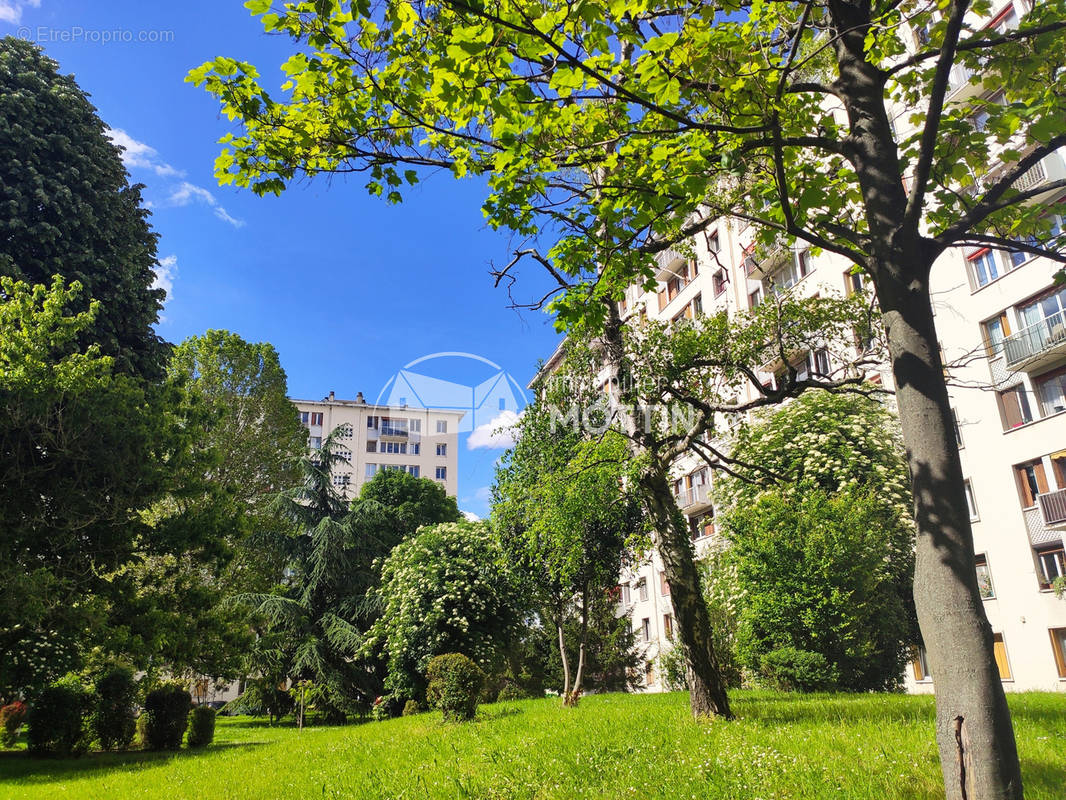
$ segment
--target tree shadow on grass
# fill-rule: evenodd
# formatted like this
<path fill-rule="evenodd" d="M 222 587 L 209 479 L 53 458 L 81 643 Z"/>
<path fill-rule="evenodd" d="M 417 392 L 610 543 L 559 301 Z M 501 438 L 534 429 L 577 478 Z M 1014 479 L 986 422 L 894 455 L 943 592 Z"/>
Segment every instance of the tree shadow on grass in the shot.
<path fill-rule="evenodd" d="M 1060 760 L 1055 761 L 1026 758 L 1021 759 L 1023 786 L 1027 795 L 1052 797 L 1061 796 L 1063 785 L 1066 781 L 1066 765 Z"/>
<path fill-rule="evenodd" d="M 512 716 L 519 715 L 524 713 L 521 709 L 513 707 L 495 707 L 495 705 L 488 707 L 483 706 L 479 707 L 476 718 L 477 722 L 487 722 Z"/>
<path fill-rule="evenodd" d="M 846 694 L 796 694 L 761 695 L 754 698 L 747 698 L 737 703 L 735 711 L 740 719 L 798 723 L 831 721 L 868 722 L 898 721 L 908 719 L 932 722 L 936 716 L 932 696 L 925 702 L 916 703 L 913 697 L 900 694 L 866 694 L 862 693 Z"/>
<path fill-rule="evenodd" d="M 94 752 L 79 758 L 56 758 L 32 756 L 24 751 L 0 752 L 0 784 L 14 780 L 20 780 L 35 784 L 42 784 L 74 778 L 99 775 L 114 770 L 126 771 L 149 768 L 176 760 L 189 759 L 216 754 L 224 750 L 256 748 L 267 742 L 221 742 L 203 748 L 172 751 L 152 751 Z"/>

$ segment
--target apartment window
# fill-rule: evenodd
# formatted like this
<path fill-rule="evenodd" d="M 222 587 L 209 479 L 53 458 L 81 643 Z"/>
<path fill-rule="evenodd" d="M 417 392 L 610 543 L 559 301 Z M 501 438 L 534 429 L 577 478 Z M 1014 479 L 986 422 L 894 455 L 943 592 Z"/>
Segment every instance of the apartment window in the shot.
<path fill-rule="evenodd" d="M 809 366 L 809 370 L 814 376 L 821 377 L 826 377 L 830 375 L 831 370 L 828 352 L 824 349 L 819 349 L 811 353 L 808 358 Z"/>
<path fill-rule="evenodd" d="M 669 583 L 666 576 L 664 572 L 661 572 L 659 578 L 660 576 L 660 592 L 662 596 L 670 596 L 670 588 Z"/>
<path fill-rule="evenodd" d="M 341 439 L 350 439 L 353 435 L 353 430 L 351 424 L 346 423 L 335 428 L 334 432 L 337 437 Z"/>
<path fill-rule="evenodd" d="M 864 281 L 864 274 L 850 269 L 844 273 L 846 295 L 850 295 L 863 291 Z"/>
<path fill-rule="evenodd" d="M 920 682 L 931 681 L 932 675 L 928 660 L 927 652 L 923 645 L 916 645 L 912 651 L 912 670 L 915 681 Z"/>
<path fill-rule="evenodd" d="M 350 483 L 350 474 L 334 474 L 332 477 L 332 484 L 336 487 L 347 487 Z"/>
<path fill-rule="evenodd" d="M 309 438 L 309 445 L 312 450 L 317 450 L 321 449 L 322 443 L 322 437 L 318 436 L 313 436 Z"/>
<path fill-rule="evenodd" d="M 381 432 L 383 436 L 403 437 L 409 434 L 407 418 L 399 418 L 381 417 Z"/>
<path fill-rule="evenodd" d="M 712 510 L 704 514 L 697 516 L 689 517 L 689 524 L 691 537 L 694 541 L 698 539 L 713 536 L 715 529 L 714 514 Z"/>
<path fill-rule="evenodd" d="M 721 295 L 726 289 L 726 285 L 727 281 L 724 269 L 718 269 L 712 276 L 714 296 L 717 297 Z"/>
<path fill-rule="evenodd" d="M 1000 276 L 996 255 L 990 248 L 984 248 L 968 256 L 971 274 L 976 287 L 982 287 L 995 280 Z"/>
<path fill-rule="evenodd" d="M 708 250 L 712 254 L 717 254 L 721 249 L 719 238 L 717 232 L 705 233 L 705 240 Z"/>
<path fill-rule="evenodd" d="M 996 317 L 983 323 L 987 351 L 990 357 L 995 357 L 1001 354 L 1004 349 L 1003 343 L 1005 338 L 1011 335 L 1011 327 L 1006 312 L 1002 312 Z"/>
<path fill-rule="evenodd" d="M 1016 480 L 1023 508 L 1029 508 L 1036 505 L 1036 498 L 1038 494 L 1048 493 L 1048 484 L 1042 460 L 1038 459 L 1015 466 Z"/>
<path fill-rule="evenodd" d="M 653 662 L 648 662 L 646 666 L 645 677 L 645 681 L 646 685 L 654 685 L 656 680 L 656 675 Z"/>
<path fill-rule="evenodd" d="M 409 452 L 414 455 L 420 455 L 420 442 L 411 442 L 409 448 L 410 446 Z"/>
<path fill-rule="evenodd" d="M 311 412 L 311 426 L 322 426 L 323 422 L 323 412 Z"/>
<path fill-rule="evenodd" d="M 673 630 L 673 618 L 671 614 L 663 614 L 663 626 L 665 637 L 672 642 L 674 633 Z"/>
<path fill-rule="evenodd" d="M 1066 679 L 1066 628 L 1049 629 L 1052 649 L 1058 672 L 1060 678 Z"/>
<path fill-rule="evenodd" d="M 442 466 L 435 467 L 435 478 L 438 480 L 447 480 L 447 468 Z"/>
<path fill-rule="evenodd" d="M 436 420 L 436 432 L 439 434 L 448 432 L 448 424 L 446 420 Z"/>
<path fill-rule="evenodd" d="M 988 27 L 1000 34 L 1004 35 L 1018 27 L 1018 15 L 1015 10 L 1013 4 L 1011 4 L 989 23 Z"/>
<path fill-rule="evenodd" d="M 698 317 L 703 315 L 704 311 L 702 299 L 702 292 L 694 297 L 691 306 L 693 317 Z"/>
<path fill-rule="evenodd" d="M 367 463 L 365 470 L 365 476 L 368 478 L 372 478 L 377 473 L 378 469 L 378 465 L 374 463 Z"/>
<path fill-rule="evenodd" d="M 1066 366 L 1034 379 L 1035 392 L 1039 401 L 1042 416 L 1046 417 L 1066 410 Z"/>
<path fill-rule="evenodd" d="M 810 255 L 809 250 L 805 249 L 796 252 L 795 259 L 798 276 L 800 278 L 804 277 L 810 273 Z"/>
<path fill-rule="evenodd" d="M 1009 430 L 1031 422 L 1033 418 L 1027 394 L 1022 383 L 997 393 L 997 398 L 1004 430 Z"/>
<path fill-rule="evenodd" d="M 305 425 L 309 425 L 310 416 L 310 412 L 300 412 L 300 417 L 301 423 Z"/>
<path fill-rule="evenodd" d="M 643 618 L 641 625 L 641 640 L 648 643 L 651 639 L 650 622 L 650 618 Z"/>
<path fill-rule="evenodd" d="M 335 452 L 336 456 L 341 459 L 350 463 L 352 458 L 352 453 L 350 449 L 344 448 L 337 448 Z"/>
<path fill-rule="evenodd" d="M 993 638 L 994 644 L 994 655 L 1001 680 L 1012 680 L 1012 676 L 1003 634 L 995 633 Z"/>
<path fill-rule="evenodd" d="M 1046 334 L 1051 340 L 1056 341 L 1066 334 L 1063 311 L 1066 306 L 1066 287 L 1051 292 L 1019 308 L 1019 317 L 1023 326 L 1027 329 L 1034 328 L 1042 324 L 1046 325 Z M 1025 332 L 1034 345 L 1041 344 L 1039 329 Z"/>
<path fill-rule="evenodd" d="M 436 456 L 443 457 L 447 456 L 447 443 L 437 443 L 436 446 Z"/>
<path fill-rule="evenodd" d="M 409 431 L 416 433 L 421 433 L 421 420 L 413 418 L 409 420 Z"/>
<path fill-rule="evenodd" d="M 631 586 L 627 583 L 621 584 L 621 595 L 622 603 L 627 606 L 631 603 Z"/>
<path fill-rule="evenodd" d="M 1054 545 L 1035 550 L 1038 567 L 1038 578 L 1041 589 L 1046 590 L 1050 589 L 1053 582 L 1058 578 L 1066 576 L 1066 559 L 1062 545 Z"/>
<path fill-rule="evenodd" d="M 375 416 L 367 416 L 367 425 L 368 429 L 377 429 L 379 426 L 379 417 Z"/>
<path fill-rule="evenodd" d="M 411 476 L 416 477 L 420 477 L 420 467 L 417 465 L 408 465 L 407 471 Z"/>
<path fill-rule="evenodd" d="M 377 440 L 370 440 L 366 442 L 366 452 L 371 453 L 377 453 Z"/>
<path fill-rule="evenodd" d="M 648 591 L 646 578 L 642 577 L 639 581 L 637 587 L 639 600 L 643 602 L 648 600 Z"/>
<path fill-rule="evenodd" d="M 961 429 L 956 409 L 952 408 L 952 418 L 955 438 L 958 449 L 964 447 L 963 439 L 961 433 Z"/>
<path fill-rule="evenodd" d="M 379 452 L 387 454 L 407 454 L 407 442 L 386 442 L 382 441 L 379 446 Z"/>
<path fill-rule="evenodd" d="M 976 521 L 978 518 L 978 512 L 975 497 L 972 486 L 971 481 L 968 479 L 964 481 L 964 487 L 969 515 L 970 521 Z"/>
<path fill-rule="evenodd" d="M 1061 234 L 1063 230 L 1063 218 L 1055 213 L 1047 217 L 1050 222 L 1050 236 L 1048 240 L 1032 235 L 1015 239 L 1028 245 L 1034 247 L 1046 246 L 1056 240 Z M 1018 250 L 1011 250 L 1010 257 L 1012 268 L 1020 266 L 1033 257 L 1030 253 Z"/>
<path fill-rule="evenodd" d="M 984 554 L 977 554 L 975 558 L 977 580 L 981 598 L 984 599 L 993 599 L 995 594 L 987 559 Z"/>

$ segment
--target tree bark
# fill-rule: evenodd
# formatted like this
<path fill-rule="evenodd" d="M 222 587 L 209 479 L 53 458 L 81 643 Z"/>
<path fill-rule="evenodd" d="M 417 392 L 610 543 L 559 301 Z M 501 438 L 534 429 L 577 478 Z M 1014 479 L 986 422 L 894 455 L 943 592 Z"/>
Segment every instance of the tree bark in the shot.
<path fill-rule="evenodd" d="M 679 637 L 687 655 L 691 711 L 695 717 L 718 716 L 729 718 L 733 717 L 713 643 L 711 622 L 703 596 L 691 541 L 672 496 L 665 472 L 651 469 L 642 478 L 642 495 L 657 534 L 657 547 L 667 579 Z"/>
<path fill-rule="evenodd" d="M 912 269 L 878 268 L 877 291 L 884 318 L 900 418 L 911 477 L 917 533 L 914 591 L 917 613 L 935 685 L 937 720 L 937 741 L 948 800 L 986 800 L 1023 797 L 1021 775 L 1012 724 L 994 655 L 992 630 L 985 615 L 976 576 L 973 542 L 964 490 L 963 477 L 926 279 L 916 279 Z"/>

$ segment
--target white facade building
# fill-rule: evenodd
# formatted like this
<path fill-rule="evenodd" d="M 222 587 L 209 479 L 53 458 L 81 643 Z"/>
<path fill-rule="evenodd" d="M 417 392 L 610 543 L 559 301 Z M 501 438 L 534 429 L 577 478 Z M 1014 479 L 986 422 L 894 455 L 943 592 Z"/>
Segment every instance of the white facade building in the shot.
<path fill-rule="evenodd" d="M 309 431 L 311 449 L 320 448 L 324 439 L 333 432 L 339 453 L 347 464 L 333 470 L 333 484 L 347 500 L 356 497 L 364 483 L 382 470 L 401 470 L 417 477 L 433 479 L 442 485 L 450 496 L 456 497 L 458 484 L 457 465 L 459 423 L 466 412 L 459 410 L 417 408 L 368 404 L 360 392 L 354 400 L 340 400 L 332 392 L 321 401 L 293 400 L 302 421 Z"/>

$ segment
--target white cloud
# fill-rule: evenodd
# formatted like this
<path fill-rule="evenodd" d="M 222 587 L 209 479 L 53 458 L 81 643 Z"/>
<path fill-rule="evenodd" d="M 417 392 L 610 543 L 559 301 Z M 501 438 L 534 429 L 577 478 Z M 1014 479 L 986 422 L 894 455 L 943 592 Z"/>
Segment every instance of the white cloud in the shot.
<path fill-rule="evenodd" d="M 0 0 L 0 21 L 16 24 L 21 21 L 23 9 L 26 7 L 36 8 L 40 6 L 40 0 Z"/>
<path fill-rule="evenodd" d="M 245 222 L 230 215 L 210 191 L 184 180 L 170 195 L 166 201 L 166 205 L 182 207 L 195 203 L 200 203 L 206 205 L 212 209 L 215 216 L 236 228 L 244 227 Z"/>
<path fill-rule="evenodd" d="M 151 169 L 158 175 L 165 177 L 183 177 L 184 173 L 160 159 L 157 151 L 150 146 L 131 137 L 123 129 L 108 129 L 105 134 L 117 145 L 124 149 L 121 158 L 127 169 Z"/>
<path fill-rule="evenodd" d="M 472 512 L 466 511 L 461 512 L 467 522 L 477 522 L 481 520 L 481 517 L 476 514 Z"/>
<path fill-rule="evenodd" d="M 158 266 L 154 271 L 155 277 L 152 284 L 152 289 L 162 288 L 166 293 L 166 300 L 170 299 L 172 291 L 173 282 L 177 272 L 177 255 L 170 255 L 163 258 L 159 259 Z"/>
<path fill-rule="evenodd" d="M 519 419 L 519 415 L 512 411 L 504 411 L 489 422 L 475 428 L 471 433 L 467 441 L 467 449 L 503 449 L 512 447 L 514 443 L 514 427 Z"/>

